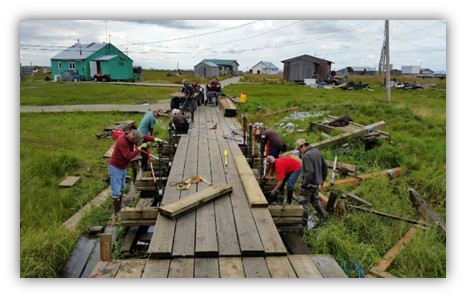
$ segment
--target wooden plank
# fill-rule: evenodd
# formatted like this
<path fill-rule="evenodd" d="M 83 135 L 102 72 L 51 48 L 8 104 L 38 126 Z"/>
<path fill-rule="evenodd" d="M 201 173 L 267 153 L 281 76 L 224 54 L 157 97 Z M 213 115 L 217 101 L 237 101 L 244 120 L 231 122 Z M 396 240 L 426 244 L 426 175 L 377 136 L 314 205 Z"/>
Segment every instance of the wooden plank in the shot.
<path fill-rule="evenodd" d="M 107 264 L 107 262 L 105 261 L 98 261 L 96 265 L 93 267 L 92 271 L 89 276 L 89 278 L 95 278 L 101 275 L 101 271 L 104 270 Z M 99 257 L 100 259 L 100 256 Z"/>
<path fill-rule="evenodd" d="M 311 255 L 299 254 L 301 255 L 295 254 L 297 255 L 289 255 L 288 258 L 298 278 L 324 278 L 315 264 L 311 257 Z"/>
<path fill-rule="evenodd" d="M 265 259 L 262 257 L 244 257 L 242 258 L 243 262 L 244 272 L 245 272 L 246 278 L 269 278 L 271 277 Z"/>
<path fill-rule="evenodd" d="M 324 278 L 347 278 L 347 275 L 345 273 L 338 264 L 331 256 L 327 255 L 311 255 L 311 257 L 317 267 Z"/>
<path fill-rule="evenodd" d="M 214 202 L 210 202 L 196 210 L 196 235 L 195 256 L 214 257 L 219 255 L 219 251 L 215 218 L 215 207 Z M 207 138 L 199 138 L 198 165 L 198 174 L 208 181 L 212 181 L 211 167 L 209 154 L 210 154 L 209 142 L 208 142 Z M 201 106 L 199 114 L 199 124 L 199 135 L 207 136 L 207 125 L 202 125 L 203 123 L 207 123 L 206 106 Z M 198 185 L 198 191 L 203 191 L 209 187 L 205 182 Z M 213 149 L 217 149 L 219 145 L 215 144 Z M 225 200 L 227 196 L 223 196 Z"/>
<path fill-rule="evenodd" d="M 58 185 L 61 187 L 71 187 L 77 184 L 81 181 L 81 178 L 78 176 L 68 176 Z"/>
<path fill-rule="evenodd" d="M 357 166 L 350 164 L 337 161 L 336 168 L 340 173 L 345 172 L 357 173 L 358 171 L 358 166 Z M 334 161 L 335 160 L 326 160 L 326 165 L 327 163 L 328 168 L 333 169 Z"/>
<path fill-rule="evenodd" d="M 137 259 L 135 260 L 124 260 L 122 261 L 117 273 L 114 278 L 140 278 L 142 275 L 146 260 Z"/>
<path fill-rule="evenodd" d="M 271 255 L 275 256 L 280 255 L 286 255 L 287 251 L 285 246 L 276 228 L 272 218 L 267 208 L 253 208 L 252 211 L 255 222 L 260 236 L 263 247 L 266 255 Z"/>
<path fill-rule="evenodd" d="M 434 211 L 429 207 L 425 201 L 416 190 L 412 188 L 408 188 L 409 193 L 410 195 L 410 199 L 413 205 L 420 213 L 425 219 L 427 223 L 437 226 L 437 229 L 442 236 L 444 241 L 446 241 L 446 225 Z"/>
<path fill-rule="evenodd" d="M 67 277 L 72 278 L 79 278 L 83 272 L 89 258 L 97 242 L 95 237 L 90 237 L 84 234 L 79 239 L 66 265 L 66 269 Z"/>
<path fill-rule="evenodd" d="M 156 219 L 149 219 L 141 220 L 143 219 L 138 219 L 136 220 L 122 220 L 118 221 L 124 226 L 128 226 L 126 227 L 133 226 L 152 226 L 156 224 Z"/>
<path fill-rule="evenodd" d="M 245 277 L 245 273 L 243 267 L 243 263 L 240 257 L 221 257 L 217 260 L 219 261 L 219 265 L 220 277 L 223 278 L 243 278 Z"/>
<path fill-rule="evenodd" d="M 396 276 L 392 275 L 389 273 L 384 271 L 378 270 L 377 269 L 373 267 L 367 272 L 366 277 L 367 278 L 397 278 Z"/>
<path fill-rule="evenodd" d="M 251 207 L 268 207 L 268 203 L 259 185 L 256 180 L 252 171 L 244 155 L 235 155 L 234 160 L 238 170 L 245 193 Z"/>
<path fill-rule="evenodd" d="M 240 256 L 241 254 L 239 243 L 239 238 L 237 234 L 237 224 L 234 217 L 231 194 L 214 201 L 216 229 L 219 256 Z M 209 148 L 210 168 L 211 166 L 212 183 L 226 183 L 225 172 L 222 159 L 223 150 L 227 146 L 223 144 L 221 149 L 217 138 L 216 130 L 209 129 L 207 132 L 207 139 Z M 210 123 L 219 123 L 215 109 L 206 109 L 206 121 L 210 121 Z"/>
<path fill-rule="evenodd" d="M 267 264 L 268 269 L 272 278 L 295 278 L 297 277 L 290 262 L 286 256 L 283 256 L 279 257 L 266 257 L 265 260 Z"/>
<path fill-rule="evenodd" d="M 293 254 L 298 255 L 311 254 L 311 251 L 308 246 L 304 241 L 302 237 L 296 233 L 282 233 L 281 235 L 284 242 L 286 246 L 292 255 Z"/>
<path fill-rule="evenodd" d="M 170 263 L 169 274 L 168 278 L 193 278 L 194 274 L 194 258 L 174 258 Z"/>
<path fill-rule="evenodd" d="M 319 142 L 313 143 L 311 146 L 318 149 L 322 149 L 331 146 L 339 144 L 346 142 L 350 139 L 360 137 L 374 130 L 384 127 L 386 123 L 384 121 L 380 121 L 370 125 L 369 125 L 363 128 L 361 128 L 352 132 L 347 132 L 330 138 Z"/>
<path fill-rule="evenodd" d="M 110 158 L 113 152 L 116 142 L 114 142 L 108 150 L 104 153 L 103 157 L 106 158 Z"/>
<path fill-rule="evenodd" d="M 399 176 L 405 173 L 406 171 L 405 169 L 398 167 L 396 168 L 389 169 L 367 174 L 359 175 L 355 177 L 350 177 L 343 179 L 336 180 L 333 186 L 346 185 L 354 185 L 358 184 L 362 181 L 372 178 L 380 176 L 389 176 L 387 177 Z M 321 188 L 321 192 L 322 191 L 331 186 L 329 182 L 324 182 L 324 184 Z"/>
<path fill-rule="evenodd" d="M 231 202 L 235 219 L 237 236 L 239 243 L 242 256 L 260 256 L 264 255 L 264 249 L 259 236 L 247 197 L 241 183 L 239 174 L 235 164 L 232 162 L 228 167 L 224 167 L 225 176 L 228 184 L 232 185 L 233 191 L 230 195 Z M 216 133 L 217 140 L 224 140 L 223 142 L 219 141 L 218 142 L 220 153 L 222 154 L 225 149 L 229 150 L 230 156 L 238 155 L 242 154 L 240 149 L 236 141 L 231 139 L 226 139 L 222 136 L 231 134 L 231 127 L 229 127 L 225 121 L 220 121 Z M 216 108 L 217 117 L 222 117 L 219 110 Z"/>
<path fill-rule="evenodd" d="M 156 222 L 153 236 L 148 249 L 148 253 L 153 253 L 154 257 L 170 257 L 172 252 L 176 222 L 176 221 L 166 217 L 162 216 L 158 217 Z M 169 182 L 178 182 L 182 180 L 184 169 L 184 161 L 187 155 L 188 143 L 188 136 L 181 136 L 178 143 L 172 167 L 169 176 Z M 173 187 L 167 185 L 161 202 L 168 204 L 179 199 L 180 191 Z"/>
<path fill-rule="evenodd" d="M 194 271 L 194 277 L 197 278 L 218 278 L 220 277 L 219 268 L 219 262 L 217 258 L 196 258 L 195 260 Z"/>
<path fill-rule="evenodd" d="M 181 217 L 176 220 L 176 226 L 173 241 L 172 257 L 194 257 L 195 242 L 196 212 L 190 212 Z M 185 179 L 192 176 L 197 175 L 198 167 L 197 161 L 198 151 L 199 129 L 198 113 L 194 113 L 194 121 L 191 125 L 186 156 L 183 161 L 184 165 L 183 175 Z M 193 194 L 197 191 L 197 184 L 192 184 L 189 189 L 181 191 L 180 196 L 180 200 L 181 200 Z"/>
<path fill-rule="evenodd" d="M 154 198 L 140 198 L 136 206 L 136 208 L 139 208 L 152 207 L 152 206 L 154 202 Z"/>
<path fill-rule="evenodd" d="M 273 220 L 274 224 L 277 226 L 289 225 L 300 224 L 302 225 L 303 223 L 303 218 L 301 217 L 274 217 Z"/>
<path fill-rule="evenodd" d="M 329 196 L 329 198 L 327 204 L 325 208 L 326 208 L 326 212 L 332 213 L 334 209 L 335 203 L 337 198 L 337 194 L 336 193 L 332 191 Z"/>
<path fill-rule="evenodd" d="M 120 249 L 121 252 L 129 252 L 131 249 L 136 238 L 139 228 L 138 226 L 131 226 L 128 230 L 123 240 L 123 242 Z"/>
<path fill-rule="evenodd" d="M 69 230 L 73 230 L 77 225 L 83 216 L 93 208 L 101 205 L 110 197 L 111 193 L 110 187 L 107 187 L 105 190 L 100 193 L 93 199 L 84 206 L 77 212 L 62 224 L 64 227 Z"/>
<path fill-rule="evenodd" d="M 162 214 L 171 218 L 176 218 L 183 214 L 185 214 L 211 201 L 231 192 L 233 187 L 223 183 L 219 183 L 208 188 L 195 193 L 188 196 L 175 202 L 159 207 L 159 212 Z"/>
<path fill-rule="evenodd" d="M 168 259 L 158 259 L 154 260 L 148 260 L 144 268 L 142 278 L 167 278 L 168 276 L 169 269 L 170 265 L 170 260 Z"/>
<path fill-rule="evenodd" d="M 104 262 L 99 262 L 98 267 L 97 265 L 95 269 L 91 274 L 90 278 L 114 278 L 119 268 L 122 261 L 120 260 L 112 260 L 114 261 Z"/>
<path fill-rule="evenodd" d="M 121 219 L 124 220 L 154 220 L 154 223 L 157 217 L 158 213 L 158 208 L 156 207 L 124 207 L 121 211 Z"/>
<path fill-rule="evenodd" d="M 270 205 L 269 204 L 268 209 L 272 217 L 302 217 L 304 212 L 302 205 Z"/>
<path fill-rule="evenodd" d="M 359 197 L 352 193 L 348 193 L 346 197 L 346 199 L 347 199 L 353 203 L 357 205 L 360 205 L 368 207 L 372 207 L 372 204 L 369 202 Z"/>
<path fill-rule="evenodd" d="M 376 210 L 358 206 L 350 206 L 351 209 L 354 209 L 362 211 L 371 213 L 377 215 L 387 218 L 398 220 L 422 226 L 424 226 L 426 225 L 424 221 L 418 221 L 410 219 L 404 218 L 390 214 L 382 212 Z"/>
<path fill-rule="evenodd" d="M 96 243 L 86 263 L 86 265 L 80 277 L 83 278 L 89 278 L 93 271 L 95 266 L 101 261 L 100 256 L 100 245 L 96 245 L 98 244 Z"/>

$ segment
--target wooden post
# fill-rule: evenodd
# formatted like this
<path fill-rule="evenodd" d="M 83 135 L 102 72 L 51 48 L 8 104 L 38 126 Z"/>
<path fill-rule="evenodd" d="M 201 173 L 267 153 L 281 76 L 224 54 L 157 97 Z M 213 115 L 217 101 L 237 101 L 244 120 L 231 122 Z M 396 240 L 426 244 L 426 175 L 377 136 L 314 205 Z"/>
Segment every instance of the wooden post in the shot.
<path fill-rule="evenodd" d="M 112 234 L 110 233 L 104 233 L 100 234 L 100 257 L 102 261 L 111 261 L 112 259 Z"/>

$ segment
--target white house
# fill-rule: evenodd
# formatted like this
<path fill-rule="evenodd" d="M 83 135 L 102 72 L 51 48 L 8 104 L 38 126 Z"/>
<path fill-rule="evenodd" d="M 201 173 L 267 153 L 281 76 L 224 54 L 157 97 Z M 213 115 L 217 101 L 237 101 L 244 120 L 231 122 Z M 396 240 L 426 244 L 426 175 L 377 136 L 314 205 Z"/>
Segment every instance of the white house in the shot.
<path fill-rule="evenodd" d="M 251 68 L 250 72 L 254 74 L 278 74 L 278 67 L 273 64 L 274 63 L 263 61 L 261 61 L 255 65 Z"/>

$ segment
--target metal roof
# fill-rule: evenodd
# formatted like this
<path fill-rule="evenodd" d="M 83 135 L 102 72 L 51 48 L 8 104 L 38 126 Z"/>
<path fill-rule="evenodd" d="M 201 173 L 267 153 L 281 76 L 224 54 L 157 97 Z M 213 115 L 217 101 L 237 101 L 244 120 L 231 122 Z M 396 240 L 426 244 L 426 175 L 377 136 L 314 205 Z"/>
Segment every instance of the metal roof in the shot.
<path fill-rule="evenodd" d="M 215 64 L 216 65 L 233 65 L 235 63 L 239 65 L 239 63 L 235 60 L 217 59 L 205 59 L 201 61 L 204 62 L 210 62 Z"/>
<path fill-rule="evenodd" d="M 305 54 L 306 55 L 303 55 L 285 60 L 284 60 L 280 62 L 285 63 L 293 61 L 302 59 L 305 60 L 309 60 L 313 62 L 320 63 L 334 63 L 334 62 L 316 57 Z"/>
<path fill-rule="evenodd" d="M 74 45 L 65 50 L 51 58 L 52 60 L 54 59 L 67 60 L 80 60 L 88 58 L 89 56 L 93 54 L 107 45 L 106 43 L 98 43 L 84 44 L 78 43 Z"/>
<path fill-rule="evenodd" d="M 196 66 L 200 64 L 201 64 L 201 63 L 211 67 L 217 67 L 218 65 L 212 62 L 208 61 L 201 61 L 200 63 L 196 65 Z"/>
<path fill-rule="evenodd" d="M 96 61 L 107 61 L 111 60 L 116 57 L 119 57 L 116 55 L 106 55 L 98 57 L 92 60 Z"/>
<path fill-rule="evenodd" d="M 262 63 L 263 64 L 267 67 L 266 68 L 274 69 L 278 69 L 278 67 L 276 66 L 271 62 L 264 61 L 260 61 L 260 62 L 253 66 L 252 68 L 253 68 Z"/>

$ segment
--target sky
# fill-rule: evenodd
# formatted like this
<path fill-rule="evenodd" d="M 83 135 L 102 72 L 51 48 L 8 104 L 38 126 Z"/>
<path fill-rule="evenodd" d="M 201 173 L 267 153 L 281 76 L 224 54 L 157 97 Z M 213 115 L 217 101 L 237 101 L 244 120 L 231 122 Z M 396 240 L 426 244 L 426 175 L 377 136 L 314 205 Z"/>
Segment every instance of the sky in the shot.
<path fill-rule="evenodd" d="M 19 36 L 20 64 L 27 65 L 51 66 L 51 57 L 77 43 L 86 44 L 104 42 L 113 44 L 131 58 L 134 66 L 141 66 L 145 69 L 191 69 L 204 59 L 232 59 L 239 63 L 239 70 L 247 71 L 260 61 L 271 62 L 282 70 L 284 65 L 281 61 L 306 54 L 334 62 L 331 69 L 336 70 L 350 66 L 378 69 L 382 49 L 384 42 L 385 19 L 315 19 L 308 17 L 282 19 L 262 18 L 231 20 L 233 19 L 200 19 L 196 20 L 176 19 L 103 19 L 99 20 L 71 19 L 62 20 L 54 19 L 24 19 L 19 22 Z M 390 61 L 394 69 L 399 69 L 403 66 L 418 66 L 436 71 L 446 71 L 447 20 L 440 18 L 426 20 L 414 19 L 389 19 L 389 35 Z"/>
<path fill-rule="evenodd" d="M 10 290 L 19 295 L 46 295 L 50 297 L 86 297 L 92 295 L 115 295 L 154 294 L 170 297 L 199 294 L 205 297 L 217 297 L 221 294 L 244 297 L 287 297 L 302 295 L 358 297 L 388 297 L 401 296 L 443 297 L 453 291 L 464 292 L 464 270 L 466 264 L 464 256 L 464 212 L 466 204 L 462 187 L 465 167 L 463 120 L 465 111 L 462 87 L 462 71 L 464 64 L 464 29 L 466 25 L 463 9 L 445 1 L 432 0 L 414 1 L 397 0 L 385 1 L 348 0 L 313 1 L 308 0 L 266 1 L 239 0 L 229 1 L 195 0 L 160 1 L 148 0 L 109 2 L 111 1 L 13 0 L 0 11 L 4 62 L 1 74 L 3 106 L 0 110 L 4 124 L 2 154 L 6 164 L 1 178 L 3 213 L 0 219 L 5 243 L 0 247 L 3 260 L 0 276 L 5 292 Z M 37 65 L 50 63 L 50 57 L 79 40 L 83 43 L 110 41 L 130 56 L 137 65 L 156 68 L 191 68 L 205 58 L 237 59 L 240 71 L 262 60 L 269 60 L 282 69 L 282 60 L 305 54 L 314 55 L 332 61 L 336 69 L 352 65 L 372 67 L 378 65 L 382 45 L 384 21 L 390 20 L 390 35 L 391 61 L 395 69 L 405 65 L 418 65 L 435 70 L 448 70 L 447 99 L 447 223 L 447 279 L 414 280 L 410 279 L 365 281 L 360 280 L 288 281 L 232 281 L 192 280 L 155 282 L 151 281 L 123 281 L 33 280 L 19 279 L 19 166 L 20 160 L 19 63 Z M 195 22 L 173 20 L 221 20 L 217 22 L 199 21 Z M 73 20 L 94 20 L 77 23 Z M 26 52 L 26 46 L 35 50 Z M 353 20 L 346 23 L 338 20 Z"/>

